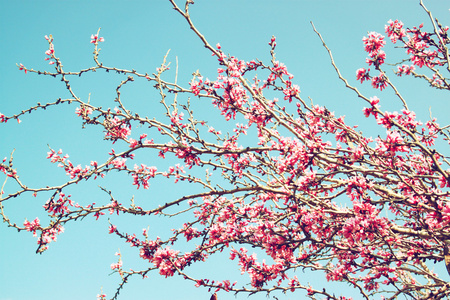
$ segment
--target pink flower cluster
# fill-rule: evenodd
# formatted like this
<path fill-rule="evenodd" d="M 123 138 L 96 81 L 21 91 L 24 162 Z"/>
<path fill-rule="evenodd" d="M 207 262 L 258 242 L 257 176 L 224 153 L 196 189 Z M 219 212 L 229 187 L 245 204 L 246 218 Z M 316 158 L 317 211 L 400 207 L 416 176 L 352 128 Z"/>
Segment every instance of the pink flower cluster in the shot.
<path fill-rule="evenodd" d="M 378 33 L 374 32 L 370 32 L 367 37 L 363 37 L 363 42 L 365 46 L 365 51 L 369 53 L 369 58 L 366 59 L 366 62 L 369 66 L 374 65 L 376 70 L 379 70 L 380 72 L 378 76 L 371 77 L 369 74 L 370 69 L 367 70 L 363 68 L 358 69 L 356 72 L 356 78 L 362 82 L 371 79 L 372 85 L 374 88 L 382 90 L 387 87 L 387 79 L 383 72 L 380 70 L 380 66 L 384 63 L 386 57 L 385 52 L 380 49 L 387 43 L 384 40 L 384 36 Z"/>
<path fill-rule="evenodd" d="M 90 166 L 86 166 L 82 169 L 81 165 L 74 166 L 67 158 L 69 158 L 68 154 L 62 157 L 59 155 L 63 153 L 62 152 L 61 148 L 57 153 L 55 150 L 51 149 L 50 150 L 47 154 L 47 159 L 51 159 L 49 160 L 53 163 L 59 162 L 58 166 L 62 168 L 66 171 L 66 175 L 67 175 L 72 179 L 76 179 L 74 178 L 80 179 L 85 178 L 92 171 Z M 95 162 L 92 162 L 91 165 L 95 165 Z"/>
<path fill-rule="evenodd" d="M 67 196 L 63 193 L 58 193 L 58 198 L 54 197 L 53 199 L 48 200 L 46 204 L 43 206 L 46 211 L 53 216 L 62 215 L 64 215 L 70 212 L 69 206 L 79 208 L 80 206 L 76 203 L 75 203 L 70 199 L 71 195 L 67 195 Z"/>
<path fill-rule="evenodd" d="M 105 41 L 103 37 L 98 37 L 98 34 L 94 34 L 96 35 L 91 35 L 91 39 L 90 43 L 92 43 L 96 44 L 100 42 L 104 42 Z"/>
<path fill-rule="evenodd" d="M 181 96 L 170 105 L 164 95 L 162 101 L 167 117 L 166 121 L 144 118 L 127 110 L 119 100 L 120 108 L 106 110 L 81 101 L 75 113 L 82 118 L 83 125 L 104 126 L 106 139 L 111 140 L 122 152 L 111 151 L 104 163 L 91 162 L 89 167 L 74 166 L 62 152 L 50 149 L 46 158 L 62 167 L 70 178 L 65 185 L 46 188 L 38 191 L 52 190 L 53 194 L 44 206 L 46 213 L 57 222 L 44 229 L 38 218 L 24 222 L 25 229 L 35 235 L 41 230 L 38 242 L 44 250 L 64 230 L 63 223 L 90 215 L 98 219 L 108 212 L 134 215 L 189 216 L 165 239 L 150 237 L 151 231 L 144 228 L 142 240 L 135 235 L 122 233 L 111 223 L 108 230 L 138 249 L 140 257 L 149 263 L 147 270 L 124 272 L 121 257 L 110 268 L 118 272 L 125 283 L 130 274 L 145 275 L 154 268 L 165 277 L 179 274 L 201 286 L 216 290 L 239 291 L 229 280 L 192 279 L 184 273 L 186 268 L 228 248 L 231 258 L 250 279 L 250 287 L 245 287 L 245 291 L 255 292 L 279 289 L 284 291 L 302 289 L 312 297 L 318 293 L 328 298 L 326 291 L 316 290 L 291 273 L 298 268 L 324 272 L 328 281 L 345 281 L 361 291 L 398 290 L 404 289 L 408 292 L 434 288 L 430 286 L 419 286 L 402 271 L 417 268 L 439 288 L 445 284 L 431 276 L 417 263 L 423 258 L 441 261 L 443 240 L 450 227 L 450 205 L 448 200 L 450 184 L 450 170 L 442 170 L 446 162 L 445 156 L 431 148 L 444 130 L 433 119 L 423 124 L 406 107 L 399 112 L 381 111 L 379 97 L 368 98 L 357 92 L 370 106 L 362 111 L 366 117 L 372 116 L 383 132 L 375 138 L 367 137 L 323 106 L 308 104 L 300 97 L 300 88 L 292 82 L 293 76 L 284 64 L 274 59 L 275 37 L 269 41 L 272 57 L 270 66 L 254 60 L 247 62 L 224 54 L 219 44 L 212 50 L 220 67 L 214 82 L 195 73 L 189 90 L 178 90 L 179 86 L 158 81 L 162 88 L 178 94 L 185 93 L 209 99 L 227 121 L 237 118 L 240 122 L 223 134 L 204 120 L 196 120 L 188 105 L 182 104 Z M 147 189 L 157 176 L 200 186 L 199 191 L 189 192 L 146 209 L 135 205 L 133 197 L 130 207 L 119 203 L 108 190 L 110 201 L 103 205 L 90 204 L 83 207 L 72 201 L 65 187 L 113 171 L 133 177 L 133 185 Z M 413 65 L 398 66 L 398 75 L 414 74 L 415 67 L 439 65 L 439 57 L 429 53 L 432 35 L 423 33 L 421 29 L 404 30 L 400 21 L 389 21 L 386 32 L 391 41 L 405 44 Z M 361 83 L 370 80 L 374 88 L 382 90 L 391 84 L 382 68 L 386 57 L 382 49 L 386 43 L 382 34 L 371 32 L 363 40 L 368 66 L 380 72 L 378 76 L 372 77 L 369 69 L 359 68 L 355 76 Z M 178 161 L 161 169 L 138 162 L 131 170 L 127 165 L 127 159 L 151 149 L 162 159 L 168 156 Z M 146 133 L 132 139 L 131 130 L 133 124 L 145 125 L 158 142 L 148 141 Z M 174 247 L 180 240 L 196 244 L 184 255 Z M 430 80 L 431 85 L 444 88 L 446 79 L 436 73 Z M 4 158 L 0 171 L 19 180 Z M 153 77 L 133 71 L 119 70 L 124 73 L 155 82 Z M 258 255 L 248 253 L 247 248 L 234 249 L 239 244 L 260 249 Z M 104 39 L 93 35 L 90 42 L 96 45 Z M 52 37 L 47 55 L 54 57 Z M 205 175 L 197 175 L 202 167 L 208 168 Z M 285 106 L 271 95 L 283 97 Z M 214 171 L 219 172 L 220 180 L 211 176 Z M 162 72 L 169 66 L 164 63 L 158 72 Z M 0 114 L 0 121 L 6 121 L 6 117 Z"/>
<path fill-rule="evenodd" d="M 385 25 L 385 31 L 390 38 L 393 44 L 394 43 L 395 44 L 398 40 L 403 38 L 406 36 L 406 32 L 401 21 L 395 20 L 396 21 L 389 20 L 387 25 Z"/>
<path fill-rule="evenodd" d="M 114 168 L 119 169 L 125 169 L 126 167 L 126 158 L 118 157 L 109 162 L 109 165 L 112 165 Z"/>
<path fill-rule="evenodd" d="M 32 222 L 29 222 L 26 218 L 24 224 L 24 225 L 27 231 L 32 232 L 35 237 L 36 235 L 36 231 L 41 228 L 40 226 L 40 222 L 39 218 L 35 218 Z"/>
<path fill-rule="evenodd" d="M 106 133 L 105 138 L 110 139 L 111 139 L 115 142 L 119 139 L 126 139 L 131 133 L 131 129 L 130 125 L 125 123 L 116 116 L 114 118 L 105 120 L 105 128 L 107 129 Z"/>
<path fill-rule="evenodd" d="M 45 35 L 45 39 L 49 42 L 49 48 L 45 53 L 48 57 L 45 58 L 46 61 L 51 60 L 50 62 L 48 63 L 51 65 L 55 63 L 54 51 L 53 38 L 51 34 L 49 38 L 49 36 Z M 52 60 L 50 59 L 54 59 Z"/>
<path fill-rule="evenodd" d="M 70 156 L 67 154 L 62 157 L 59 155 L 63 153 L 61 148 L 57 153 L 55 150 L 51 149 L 49 150 L 51 151 L 47 152 L 47 159 L 50 159 L 52 163 L 59 162 L 65 162 L 65 160 Z"/>
<path fill-rule="evenodd" d="M 77 107 L 75 111 L 76 114 L 84 119 L 87 119 L 89 115 L 93 113 L 93 111 L 91 107 L 84 105 L 80 107 Z"/>
<path fill-rule="evenodd" d="M 149 185 L 148 180 L 151 178 L 155 177 L 157 169 L 155 166 L 149 167 L 143 164 L 139 166 L 135 165 L 134 167 L 134 171 L 132 174 L 132 176 L 134 180 L 133 185 L 136 185 L 138 189 L 141 185 L 141 183 L 144 189 L 148 189 Z"/>

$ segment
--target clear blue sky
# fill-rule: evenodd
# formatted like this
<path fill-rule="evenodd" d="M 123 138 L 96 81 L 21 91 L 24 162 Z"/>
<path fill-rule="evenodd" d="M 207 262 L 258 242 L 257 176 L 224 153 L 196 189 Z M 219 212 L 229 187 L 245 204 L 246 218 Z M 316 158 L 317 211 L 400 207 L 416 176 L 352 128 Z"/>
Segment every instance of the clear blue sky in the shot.
<path fill-rule="evenodd" d="M 172 9 L 170 3 L 164 0 L 144 1 L 89 1 L 23 0 L 25 1 L 0 1 L 0 113 L 11 115 L 38 103 L 53 102 L 56 98 L 69 96 L 59 79 L 27 74 L 17 69 L 16 62 L 38 70 L 53 70 L 44 59 L 48 45 L 43 35 L 53 34 L 56 53 L 67 70 L 76 71 L 93 65 L 90 37 L 99 28 L 106 41 L 101 46 L 101 59 L 106 65 L 152 73 L 160 64 L 165 53 L 171 48 L 169 59 L 174 70 L 176 56 L 179 63 L 179 83 L 186 86 L 197 68 L 206 77 L 215 79 L 217 63 L 189 29 L 185 20 Z M 362 130 L 371 135 L 379 134 L 373 123 L 363 118 L 361 109 L 365 106 L 337 79 L 326 52 L 308 22 L 313 21 L 330 48 L 343 75 L 369 96 L 378 95 L 385 110 L 400 110 L 401 106 L 389 91 L 381 93 L 355 81 L 355 70 L 365 66 L 365 54 L 361 40 L 368 31 L 384 32 L 384 26 L 389 19 L 398 19 L 408 26 L 427 25 L 428 18 L 416 1 L 336 1 L 196 0 L 191 9 L 192 20 L 213 46 L 220 41 L 223 51 L 244 60 L 254 59 L 269 60 L 269 41 L 272 34 L 277 37 L 277 58 L 286 64 L 300 86 L 304 98 L 308 97 L 339 115 L 345 115 L 349 125 L 360 124 Z M 124 254 L 124 267 L 138 269 L 146 266 L 126 244 L 107 233 L 107 217 L 97 221 L 89 217 L 82 222 L 71 223 L 45 254 L 36 256 L 36 239 L 29 233 L 19 233 L 0 223 L 0 300 L 45 299 L 94 299 L 102 286 L 107 296 L 113 296 L 119 275 L 111 275 L 110 264 L 116 261 L 114 254 L 119 248 Z M 35 187 L 60 183 L 67 178 L 63 171 L 45 160 L 48 144 L 55 149 L 62 148 L 74 164 L 87 165 L 92 159 L 103 160 L 112 145 L 102 140 L 103 134 L 98 128 L 81 129 L 81 125 L 74 112 L 76 105 L 35 112 L 22 118 L 22 124 L 12 121 L 0 125 L 0 159 L 7 156 L 15 149 L 15 166 L 25 184 Z M 122 293 L 122 299 L 209 299 L 210 293 L 178 278 L 163 279 L 155 273 L 148 279 L 133 278 Z M 160 202 L 183 193 L 167 182 L 144 192 L 135 190 L 129 178 L 124 182 L 113 176 L 107 181 L 78 186 L 70 190 L 78 202 L 107 202 L 107 196 L 95 187 L 98 183 L 114 190 L 124 204 L 134 195 Z M 427 120 L 429 106 L 441 125 L 449 122 L 449 96 L 429 89 L 426 83 L 415 80 L 393 78 L 420 120 Z M 85 100 L 91 92 L 91 101 L 101 105 L 113 107 L 114 89 L 120 79 L 91 74 L 73 82 L 76 93 Z M 44 196 L 35 198 L 27 196 L 5 203 L 6 213 L 14 223 L 22 224 L 25 218 L 31 220 L 38 216 L 44 221 L 42 206 L 46 200 Z M 127 90 L 127 100 L 130 106 L 150 114 L 157 112 L 157 98 L 148 87 L 137 83 Z M 196 267 L 193 272 L 216 278 L 233 280 L 237 272 L 235 266 L 225 260 L 215 259 Z M 153 233 L 164 237 L 167 228 L 180 220 L 128 220 L 122 229 L 138 233 L 149 224 Z M 426 5 L 443 24 L 450 24 L 450 4 L 445 1 L 427 1 Z M 403 52 L 388 45 L 387 62 L 395 62 L 402 58 Z M 198 106 L 199 114 L 207 115 L 212 106 Z M 280 295 L 278 299 L 299 299 L 295 294 Z M 218 299 L 233 299 L 234 295 L 221 292 Z M 255 295 L 250 299 L 266 299 L 265 295 Z M 334 291 L 345 293 L 345 285 Z M 247 295 L 239 295 L 234 299 L 246 299 Z M 14 186 L 7 186 L 6 191 L 12 191 Z M 311 284 L 320 277 L 311 277 Z"/>

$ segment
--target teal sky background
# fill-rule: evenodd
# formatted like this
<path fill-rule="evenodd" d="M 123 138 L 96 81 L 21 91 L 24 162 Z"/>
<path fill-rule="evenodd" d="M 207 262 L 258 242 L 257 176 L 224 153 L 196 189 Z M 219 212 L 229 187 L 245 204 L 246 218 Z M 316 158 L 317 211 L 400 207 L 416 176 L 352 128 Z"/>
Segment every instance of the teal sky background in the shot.
<path fill-rule="evenodd" d="M 164 55 L 170 49 L 171 70 L 165 78 L 173 80 L 177 57 L 178 61 L 178 82 L 186 87 L 196 69 L 205 77 L 215 80 L 218 64 L 193 33 L 184 19 L 165 0 L 131 1 L 85 1 L 0 1 L 0 114 L 13 115 L 39 102 L 44 103 L 70 97 L 60 79 L 20 72 L 15 63 L 34 69 L 52 71 L 53 67 L 44 60 L 48 44 L 43 36 L 53 34 L 56 54 L 62 61 L 66 71 L 74 71 L 93 66 L 91 36 L 101 27 L 100 35 L 106 39 L 101 45 L 100 59 L 105 65 L 151 73 L 161 64 Z M 384 26 L 389 19 L 399 19 L 409 28 L 423 23 L 429 29 L 429 19 L 417 1 L 338 1 L 196 0 L 191 9 L 192 21 L 212 45 L 220 43 L 223 51 L 244 60 L 259 59 L 267 63 L 270 59 L 268 43 L 272 35 L 277 36 L 277 59 L 286 64 L 305 100 L 310 96 L 315 104 L 324 105 L 337 115 L 345 115 L 348 125 L 360 125 L 360 129 L 371 137 L 385 132 L 373 120 L 364 118 L 362 109 L 365 105 L 339 81 L 326 52 L 310 24 L 312 20 L 330 48 L 343 76 L 367 96 L 379 96 L 382 109 L 401 111 L 401 104 L 390 90 L 380 92 L 356 81 L 355 73 L 358 68 L 366 66 L 362 38 L 369 30 L 384 33 Z M 118 274 L 111 275 L 110 265 L 118 260 L 114 254 L 119 248 L 123 254 L 124 268 L 145 268 L 145 264 L 130 247 L 114 236 L 108 234 L 108 221 L 106 216 L 97 221 L 92 217 L 66 225 L 66 229 L 42 256 L 35 254 L 36 240 L 31 233 L 18 232 L 0 223 L 0 300 L 45 299 L 94 299 L 102 287 L 109 298 L 114 294 L 119 278 Z M 0 159 L 8 157 L 14 148 L 14 165 L 24 183 L 33 187 L 59 184 L 68 178 L 62 170 L 45 159 L 48 147 L 68 153 L 73 164 L 88 165 L 91 160 L 104 161 L 111 148 L 120 149 L 120 145 L 115 145 L 103 140 L 103 132 L 98 128 L 81 129 L 80 119 L 74 113 L 77 105 L 63 106 L 40 111 L 21 117 L 22 124 L 12 121 L 0 125 Z M 108 196 L 99 190 L 97 185 L 107 186 L 122 203 L 127 203 L 133 195 L 159 204 L 189 192 L 189 185 L 173 185 L 171 181 L 162 181 L 145 191 L 136 191 L 130 178 L 111 173 L 106 179 L 69 188 L 73 200 L 82 203 L 108 203 Z M 132 278 L 122 292 L 120 299 L 209 299 L 209 292 L 177 277 L 165 279 L 154 272 L 148 279 Z M 398 78 L 388 73 L 420 120 L 429 120 L 429 106 L 441 125 L 450 123 L 448 93 L 431 90 L 425 82 L 408 78 Z M 77 96 L 86 100 L 90 92 L 91 103 L 114 108 L 115 87 L 126 77 L 99 72 L 73 79 L 72 85 Z M 124 92 L 125 104 L 142 115 L 160 117 L 159 97 L 148 83 L 140 81 L 126 86 Z M 46 219 L 42 206 L 46 200 L 46 195 L 36 197 L 26 196 L 5 202 L 5 211 L 12 222 L 23 224 L 24 219 L 32 220 L 38 216 L 44 224 Z M 123 231 L 139 234 L 148 226 L 153 235 L 167 236 L 167 229 L 181 225 L 182 219 L 110 218 L 114 222 L 120 222 Z M 240 276 L 235 262 L 227 261 L 228 253 L 193 267 L 192 273 L 219 279 L 246 280 L 246 276 Z M 450 4 L 446 1 L 425 1 L 426 5 L 443 24 L 450 24 Z M 224 132 L 230 127 L 215 116 L 210 103 L 195 104 L 199 118 L 205 118 Z M 403 50 L 397 49 L 387 40 L 387 62 L 395 63 L 406 57 Z M 329 284 L 335 295 L 353 295 L 346 285 Z M 247 295 L 219 292 L 219 299 L 247 299 Z M 300 299 L 302 294 L 296 292 L 285 295 L 275 294 L 280 299 Z M 305 278 L 313 285 L 325 279 L 319 275 Z M 5 193 L 14 191 L 13 181 L 7 181 Z M 254 300 L 267 299 L 265 294 L 250 296 Z M 152 155 L 137 158 L 152 160 Z M 307 276 L 298 271 L 297 277 Z"/>

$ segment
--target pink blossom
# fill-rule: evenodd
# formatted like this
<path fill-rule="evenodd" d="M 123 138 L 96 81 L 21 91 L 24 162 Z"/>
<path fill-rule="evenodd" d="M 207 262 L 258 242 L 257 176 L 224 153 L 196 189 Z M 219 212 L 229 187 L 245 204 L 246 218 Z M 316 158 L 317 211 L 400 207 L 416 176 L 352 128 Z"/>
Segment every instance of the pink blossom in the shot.
<path fill-rule="evenodd" d="M 370 102 L 373 107 L 378 107 L 378 104 L 380 100 L 378 97 L 372 97 L 370 98 L 371 102 Z"/>
<path fill-rule="evenodd" d="M 93 43 L 104 42 L 104 38 L 102 37 L 99 38 L 97 34 L 93 35 L 91 35 L 91 39 L 90 43 Z"/>
<path fill-rule="evenodd" d="M 122 169 L 126 168 L 125 162 L 126 164 L 126 159 L 124 158 L 119 157 L 117 158 L 116 158 L 109 163 L 110 166 L 111 164 L 114 168 L 118 169 Z"/>
<path fill-rule="evenodd" d="M 157 169 L 156 167 L 149 167 L 143 164 L 139 166 L 135 165 L 134 168 L 134 173 L 132 173 L 132 176 L 134 180 L 133 185 L 136 185 L 138 189 L 142 183 L 144 189 L 148 189 L 149 187 L 149 182 L 148 184 L 149 179 L 155 177 Z"/>
<path fill-rule="evenodd" d="M 174 274 L 176 270 L 172 261 L 176 259 L 179 252 L 166 247 L 165 249 L 158 249 L 155 253 L 152 260 L 153 264 L 161 271 L 159 271 L 160 275 L 164 275 L 166 278 L 174 275 Z"/>
<path fill-rule="evenodd" d="M 288 101 L 291 102 L 293 97 L 297 97 L 300 92 L 300 90 L 299 86 L 294 84 L 295 85 L 290 86 L 287 88 L 283 90 L 284 95 L 285 95 L 284 99 L 286 100 L 290 100 Z"/>
<path fill-rule="evenodd" d="M 33 232 L 33 235 L 36 236 L 36 232 L 39 228 L 40 230 L 40 222 L 39 218 L 35 218 L 32 222 L 29 222 L 26 218 L 24 224 L 24 225 L 27 231 L 32 232 Z"/>
<path fill-rule="evenodd" d="M 132 148 L 136 148 L 140 143 L 140 142 L 131 138 L 129 140 L 129 147 Z"/>
<path fill-rule="evenodd" d="M 61 157 L 60 154 L 62 154 L 62 149 L 61 149 L 57 152 L 55 152 L 52 148 L 48 153 L 47 151 L 47 156 L 46 158 L 51 160 L 52 163 L 59 162 L 65 162 L 68 157 L 69 159 L 69 155 L 67 153 L 65 156 Z"/>
<path fill-rule="evenodd" d="M 19 70 L 24 70 L 25 73 L 27 73 L 27 69 L 25 67 L 22 63 L 20 63 L 19 68 Z"/>
<path fill-rule="evenodd" d="M 274 36 L 272 36 L 270 41 L 269 44 L 272 48 L 276 47 L 276 37 Z"/>
<path fill-rule="evenodd" d="M 367 70 L 363 68 L 361 68 L 356 71 L 356 78 L 361 81 L 361 83 L 366 80 L 369 80 L 370 78 L 369 73 L 370 69 Z"/>
<path fill-rule="evenodd" d="M 75 109 L 75 113 L 79 116 L 84 118 L 88 118 L 86 117 L 94 112 L 93 111 L 91 107 L 84 105 L 80 107 L 78 107 Z"/>
<path fill-rule="evenodd" d="M 115 232 L 117 229 L 118 228 L 114 225 L 109 225 L 109 230 L 108 231 L 110 234 Z"/>
<path fill-rule="evenodd" d="M 45 231 L 43 231 L 41 236 L 38 240 L 38 244 L 41 245 L 41 250 L 43 251 L 47 249 L 48 249 L 48 244 L 51 242 L 56 242 L 57 240 L 57 235 L 58 235 L 64 232 L 64 227 L 59 224 Z"/>
<path fill-rule="evenodd" d="M 102 294 L 104 293 L 100 294 L 97 294 L 97 300 L 106 300 L 106 294 Z"/>
<path fill-rule="evenodd" d="M 384 40 L 384 36 L 378 33 L 374 32 L 370 32 L 367 37 L 363 37 L 363 42 L 365 46 L 365 51 L 371 54 L 375 53 L 380 51 L 381 49 L 386 43 Z"/>
<path fill-rule="evenodd" d="M 108 120 L 105 124 L 105 125 L 106 130 L 107 128 L 106 137 L 112 139 L 114 142 L 118 139 L 126 139 L 131 133 L 131 129 L 130 125 L 125 123 L 121 121 L 117 116 L 113 118 Z"/>
<path fill-rule="evenodd" d="M 401 39 L 406 36 L 406 32 L 403 28 L 403 23 L 397 20 L 393 21 L 389 20 L 387 25 L 385 25 L 385 31 L 390 38 L 392 42 L 392 43 L 396 44 L 397 40 Z"/>
<path fill-rule="evenodd" d="M 386 58 L 386 55 L 384 51 L 381 50 L 377 52 L 373 52 L 368 55 L 371 57 L 366 59 L 366 64 L 367 62 L 369 66 L 373 64 L 376 68 L 377 68 L 383 64 Z"/>
<path fill-rule="evenodd" d="M 96 219 L 97 221 L 101 215 L 105 215 L 105 213 L 101 211 L 96 211 L 98 212 L 95 212 L 94 216 Z"/>
<path fill-rule="evenodd" d="M 379 76 L 372 77 L 372 84 L 373 88 L 380 89 L 380 91 L 387 87 L 387 79 L 384 74 L 383 72 L 380 72 Z"/>
<path fill-rule="evenodd" d="M 397 66 L 397 70 L 396 74 L 399 76 L 406 75 L 410 75 L 412 71 L 416 70 L 414 65 L 409 66 L 407 65 Z"/>
<path fill-rule="evenodd" d="M 119 262 L 111 264 L 110 268 L 113 270 L 118 269 L 118 270 L 121 269 L 122 265 L 122 261 L 120 259 Z"/>

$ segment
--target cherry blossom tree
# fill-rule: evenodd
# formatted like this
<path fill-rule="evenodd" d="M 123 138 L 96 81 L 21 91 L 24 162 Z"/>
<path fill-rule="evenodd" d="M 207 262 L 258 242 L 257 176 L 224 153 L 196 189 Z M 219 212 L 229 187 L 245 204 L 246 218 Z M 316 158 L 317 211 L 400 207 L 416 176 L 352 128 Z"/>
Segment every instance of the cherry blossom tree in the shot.
<path fill-rule="evenodd" d="M 395 299 L 400 296 L 413 299 L 439 299 L 450 295 L 450 285 L 445 279 L 446 274 L 439 274 L 432 269 L 433 264 L 446 264 L 450 273 L 450 258 L 448 240 L 450 236 L 450 164 L 445 152 L 449 142 L 449 126 L 440 126 L 435 118 L 419 121 L 389 76 L 412 76 L 428 83 L 431 89 L 450 90 L 449 78 L 450 64 L 448 27 L 441 24 L 420 1 L 433 30 L 426 32 L 422 26 L 408 27 L 398 20 L 388 22 L 384 33 L 370 32 L 362 40 L 367 56 L 365 68 L 356 69 L 356 79 L 380 91 L 391 89 L 397 97 L 400 113 L 382 110 L 383 99 L 365 95 L 342 76 L 324 39 L 312 24 L 339 78 L 367 107 L 361 112 L 379 128 L 379 136 L 375 138 L 366 135 L 325 107 L 305 100 L 286 65 L 276 59 L 276 37 L 269 38 L 270 61 L 244 61 L 227 53 L 219 44 L 214 46 L 199 32 L 189 14 L 193 2 L 189 0 L 182 6 L 169 0 L 175 10 L 217 60 L 217 76 L 208 79 L 197 70 L 189 83 L 179 83 L 176 76 L 169 79 L 168 70 L 178 67 L 170 63 L 168 54 L 153 74 L 111 66 L 102 63 L 99 46 L 106 41 L 99 30 L 91 36 L 94 66 L 76 71 L 66 71 L 56 50 L 57 41 L 50 35 L 44 37 L 49 45 L 44 55 L 55 71 L 38 71 L 19 63 L 17 68 L 25 73 L 59 78 L 70 96 L 30 107 L 10 116 L 0 114 L 0 122 L 26 119 L 25 115 L 34 111 L 71 104 L 83 127 L 101 130 L 113 147 L 104 161 L 92 161 L 86 166 L 72 162 L 64 151 L 50 148 L 47 154 L 48 161 L 64 171 L 68 179 L 61 185 L 33 187 L 19 179 L 20 171 L 13 167 L 13 153 L 0 164 L 0 170 L 4 175 L 0 205 L 3 221 L 11 228 L 32 233 L 37 240 L 37 253 L 42 253 L 63 233 L 65 224 L 90 217 L 98 220 L 110 217 L 109 232 L 137 250 L 146 267 L 138 270 L 123 267 L 126 258 L 119 253 L 110 268 L 121 278 L 121 285 L 107 297 L 117 299 L 131 277 L 145 277 L 153 271 L 167 278 L 178 274 L 194 285 L 215 292 L 223 291 L 237 293 L 303 292 L 312 299 L 350 299 L 348 295 L 329 289 L 326 282 L 340 282 L 364 299 L 378 298 Z M 105 199 L 73 199 L 67 190 L 74 187 L 81 188 L 87 182 L 104 180 L 116 173 L 123 174 L 134 189 L 157 189 L 159 180 L 171 179 L 174 188 L 188 184 L 191 188 L 182 197 L 148 202 L 141 199 L 116 197 L 112 191 L 100 186 Z M 112 108 L 105 108 L 79 96 L 71 83 L 74 78 L 101 71 L 122 75 Z M 147 82 L 159 92 L 159 102 L 164 112 L 155 119 L 131 110 L 120 94 L 136 81 Z M 191 275 L 190 267 L 223 252 L 249 279 L 249 285 L 240 286 L 231 278 L 208 278 Z M 42 207 L 48 216 L 47 220 L 11 220 L 3 203 L 28 195 L 42 195 L 49 195 Z M 126 216 L 136 218 L 182 218 L 183 224 L 169 232 L 137 228 L 132 232 L 125 231 L 115 222 Z M 196 100 L 217 110 L 223 120 L 220 128 L 214 128 L 208 119 L 198 119 L 194 108 Z M 392 73 L 383 48 L 389 41 L 406 51 L 405 59 L 395 65 L 396 71 Z M 321 273 L 325 283 L 309 283 L 299 272 Z M 3 193 L 7 185 L 17 186 L 15 192 Z M 102 292 L 97 299 L 108 299 Z M 168 162 L 165 168 L 156 167 Z"/>

